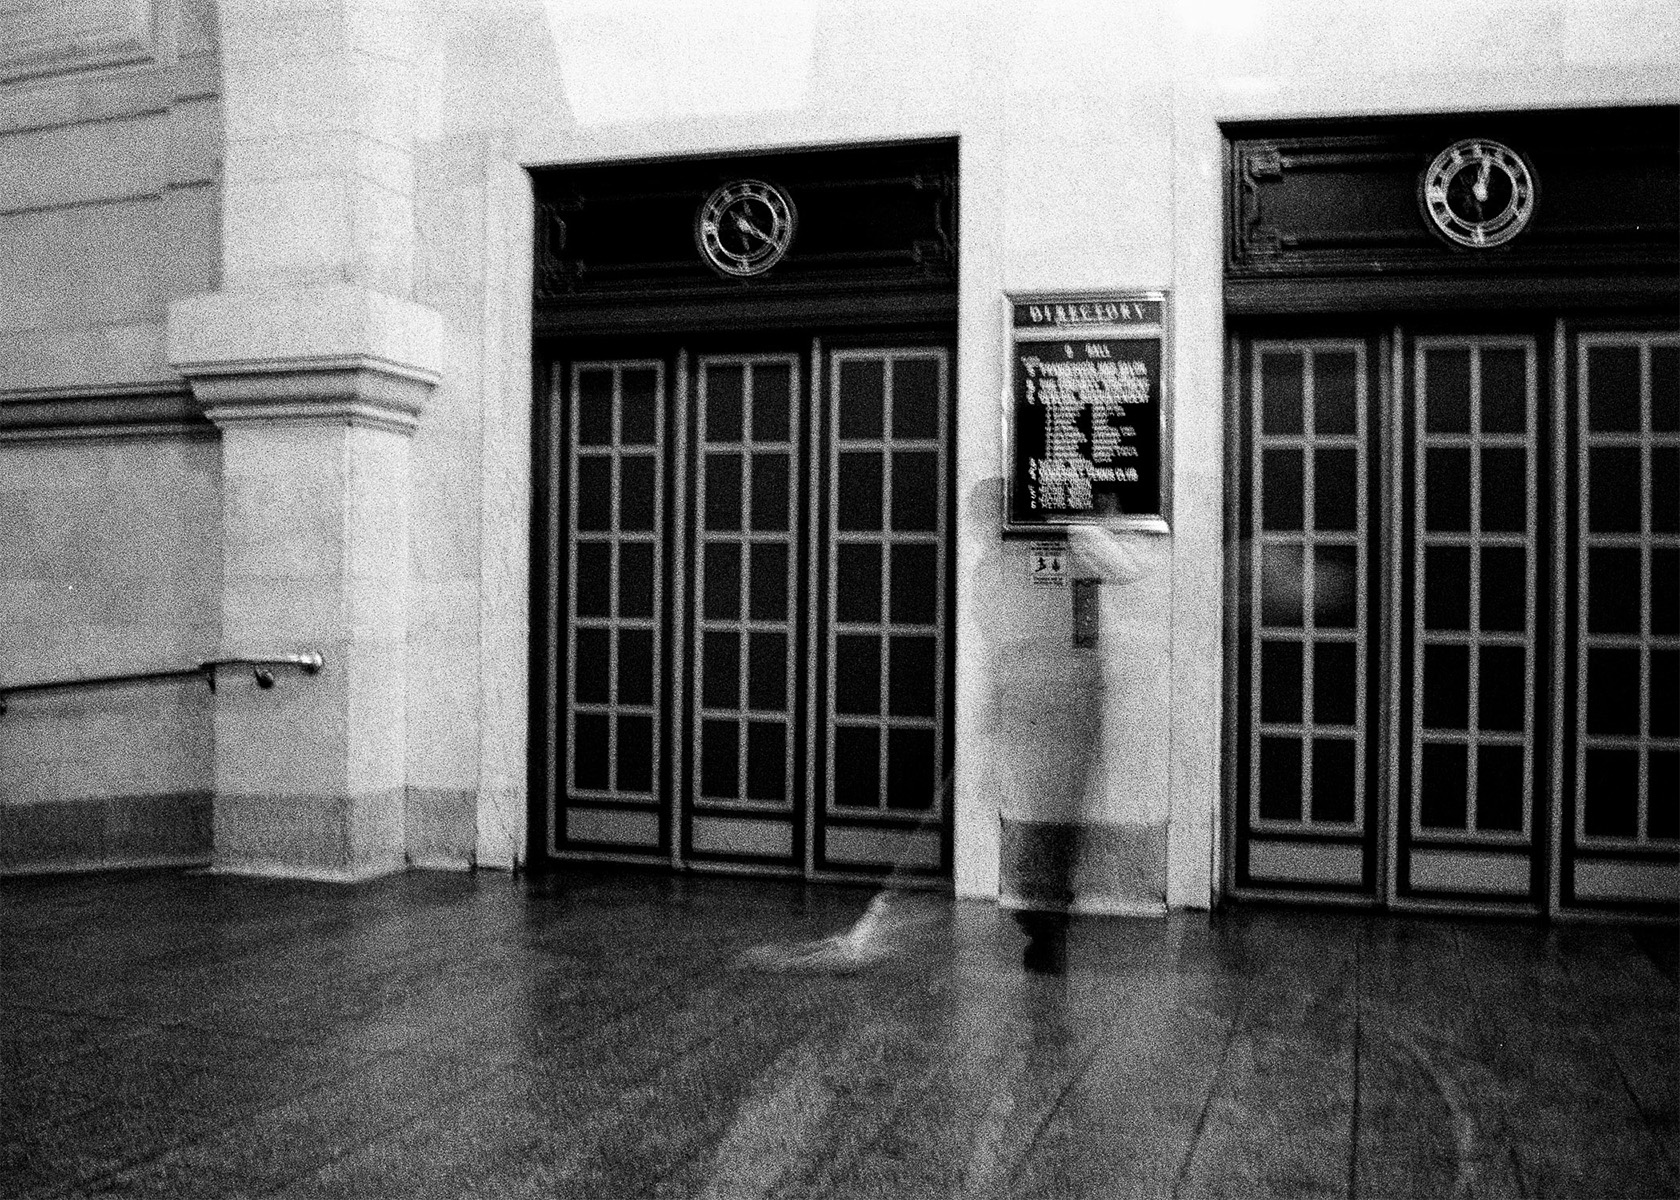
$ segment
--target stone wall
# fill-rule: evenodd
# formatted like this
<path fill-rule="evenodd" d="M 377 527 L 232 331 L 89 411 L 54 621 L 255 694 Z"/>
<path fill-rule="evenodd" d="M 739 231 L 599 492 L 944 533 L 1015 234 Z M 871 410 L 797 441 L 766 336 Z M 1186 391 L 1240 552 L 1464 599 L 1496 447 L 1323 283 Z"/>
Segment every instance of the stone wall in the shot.
<path fill-rule="evenodd" d="M 45 3 L 7 0 L 0 4 L 0 684 L 187 666 L 216 655 L 220 640 L 221 518 L 219 446 L 180 378 L 164 361 L 164 321 L 168 300 L 211 285 L 217 268 L 221 124 L 214 10 L 194 1 Z M 0 872 L 209 859 L 213 758 L 210 696 L 202 681 L 15 698 L 0 721 Z"/>

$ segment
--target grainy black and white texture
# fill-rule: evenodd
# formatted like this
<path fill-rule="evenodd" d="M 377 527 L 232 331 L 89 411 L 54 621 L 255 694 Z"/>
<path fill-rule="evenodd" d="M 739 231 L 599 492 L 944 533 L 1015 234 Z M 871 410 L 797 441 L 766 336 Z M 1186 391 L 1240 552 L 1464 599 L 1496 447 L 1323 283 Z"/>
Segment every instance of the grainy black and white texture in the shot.
<path fill-rule="evenodd" d="M 1260 908 L 1158 919 L 1016 919 L 992 906 L 895 893 L 872 928 L 879 953 L 840 974 L 753 970 L 751 950 L 845 931 L 871 899 L 862 889 L 589 871 L 536 880 L 499 874 L 409 873 L 350 888 L 160 871 L 0 882 L 0 1196 L 305 1197 L 929 1197 L 1674 1196 L 1678 1063 L 1674 929 L 1577 927 Z"/>

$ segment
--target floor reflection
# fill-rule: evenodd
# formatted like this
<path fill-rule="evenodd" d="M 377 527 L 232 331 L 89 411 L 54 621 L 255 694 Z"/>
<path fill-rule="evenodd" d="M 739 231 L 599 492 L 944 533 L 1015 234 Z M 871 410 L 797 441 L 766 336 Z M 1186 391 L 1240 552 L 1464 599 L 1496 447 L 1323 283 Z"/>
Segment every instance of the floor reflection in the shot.
<path fill-rule="evenodd" d="M 1067 970 L 1067 938 L 1069 918 L 1063 913 L 1032 911 L 1018 911 L 1013 914 L 1015 922 L 1027 936 L 1028 942 L 1022 952 L 1022 968 L 1029 973 L 1056 976 L 1065 975 Z"/>
<path fill-rule="evenodd" d="M 0 885 L 0 1192 L 8 1196 L 569 1197 L 999 1198 L 1357 1195 L 1677 1195 L 1672 1146 L 1680 1043 L 1672 930 L 1572 929 L 1357 913 L 1254 908 L 1144 920 L 1016 912 L 930 893 L 597 871 L 535 883 L 505 876 L 408 875 L 349 888 L 159 873 Z M 776 948 L 768 970 L 753 949 Z"/>

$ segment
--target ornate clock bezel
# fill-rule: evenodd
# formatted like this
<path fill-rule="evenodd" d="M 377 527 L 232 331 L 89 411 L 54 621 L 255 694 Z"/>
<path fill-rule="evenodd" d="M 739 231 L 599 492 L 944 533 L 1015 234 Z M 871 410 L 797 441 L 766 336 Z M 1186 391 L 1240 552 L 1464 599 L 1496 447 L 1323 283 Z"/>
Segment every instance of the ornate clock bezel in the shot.
<path fill-rule="evenodd" d="M 1503 143 L 1490 138 L 1472 137 L 1458 140 L 1439 152 L 1419 178 L 1418 195 L 1420 208 L 1431 231 L 1456 247 L 1474 250 L 1488 249 L 1508 244 L 1529 228 L 1538 204 L 1538 179 L 1527 157 Z M 1485 172 L 1498 171 L 1507 178 L 1511 191 L 1510 199 L 1499 212 L 1483 220 L 1467 220 L 1452 209 L 1447 189 L 1464 170 L 1475 168 L 1479 162 Z"/>
<path fill-rule="evenodd" d="M 711 269 L 728 278 L 746 279 L 763 275 L 779 263 L 791 247 L 797 229 L 797 212 L 791 196 L 778 185 L 758 179 L 738 179 L 721 185 L 712 191 L 696 212 L 694 233 L 696 246 L 702 258 Z M 719 225 L 729 211 L 742 201 L 754 201 L 770 214 L 769 230 L 753 230 L 763 239 L 759 248 L 750 252 L 736 252 L 725 245 L 719 234 Z"/>

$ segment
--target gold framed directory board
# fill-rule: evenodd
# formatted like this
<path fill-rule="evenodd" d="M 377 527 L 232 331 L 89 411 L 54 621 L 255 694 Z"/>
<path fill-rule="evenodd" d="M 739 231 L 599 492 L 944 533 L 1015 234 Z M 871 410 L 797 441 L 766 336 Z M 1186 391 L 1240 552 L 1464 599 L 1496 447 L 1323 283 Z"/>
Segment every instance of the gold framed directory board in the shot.
<path fill-rule="evenodd" d="M 1164 291 L 1008 296 L 1011 393 L 1006 418 L 1006 531 L 1041 531 L 1048 527 L 1087 523 L 1168 533 L 1166 436 L 1168 296 Z"/>

